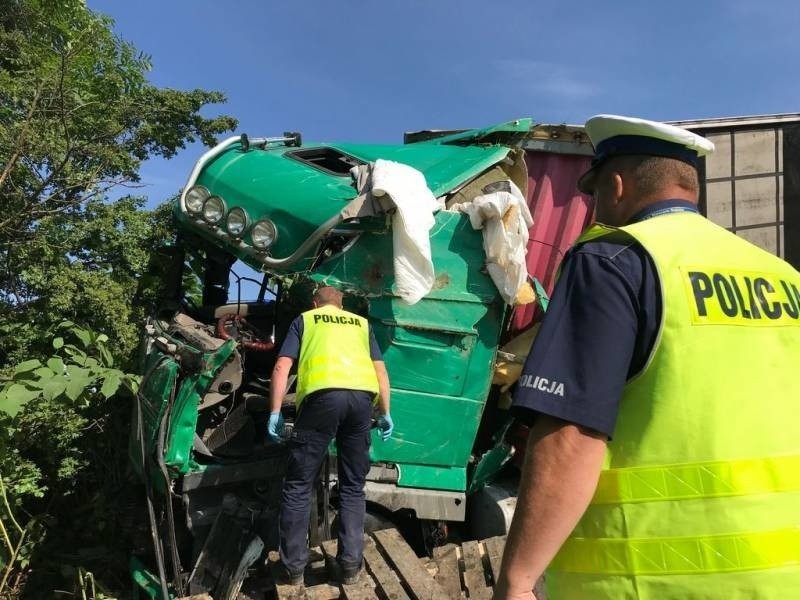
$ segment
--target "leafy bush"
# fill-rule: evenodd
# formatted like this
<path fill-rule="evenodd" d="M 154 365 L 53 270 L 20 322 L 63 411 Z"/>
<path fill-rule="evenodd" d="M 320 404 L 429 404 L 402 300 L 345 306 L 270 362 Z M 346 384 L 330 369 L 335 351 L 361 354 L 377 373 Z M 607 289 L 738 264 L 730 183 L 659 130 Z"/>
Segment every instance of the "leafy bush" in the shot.
<path fill-rule="evenodd" d="M 3 433 L 0 439 L 0 471 L 4 504 L 1 519 L 4 546 L 2 557 L 3 578 L 0 582 L 1 594 L 15 573 L 25 573 L 36 557 L 34 550 L 49 546 L 60 564 L 58 572 L 71 563 L 70 556 L 77 547 L 78 551 L 72 558 L 87 559 L 106 557 L 111 550 L 98 544 L 120 516 L 119 509 L 108 504 L 126 487 L 125 464 L 127 403 L 138 386 L 139 378 L 114 367 L 114 360 L 108 348 L 108 337 L 64 321 L 55 330 L 59 334 L 52 339 L 54 354 L 45 360 L 34 359 L 18 364 L 0 387 L 0 417 Z M 43 573 L 53 566 L 44 561 L 40 566 Z M 82 548 L 75 543 L 84 539 L 89 546 Z M 53 577 L 39 577 L 37 583 L 41 584 Z"/>

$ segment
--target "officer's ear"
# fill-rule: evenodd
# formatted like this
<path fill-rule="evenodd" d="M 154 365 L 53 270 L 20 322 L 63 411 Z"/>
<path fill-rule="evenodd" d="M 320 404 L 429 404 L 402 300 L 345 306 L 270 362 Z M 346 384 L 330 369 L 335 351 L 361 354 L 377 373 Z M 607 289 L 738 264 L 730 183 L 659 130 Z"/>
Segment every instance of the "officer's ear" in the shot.
<path fill-rule="evenodd" d="M 614 172 L 612 175 L 612 197 L 616 205 L 622 200 L 625 188 L 623 176 L 618 172 Z"/>

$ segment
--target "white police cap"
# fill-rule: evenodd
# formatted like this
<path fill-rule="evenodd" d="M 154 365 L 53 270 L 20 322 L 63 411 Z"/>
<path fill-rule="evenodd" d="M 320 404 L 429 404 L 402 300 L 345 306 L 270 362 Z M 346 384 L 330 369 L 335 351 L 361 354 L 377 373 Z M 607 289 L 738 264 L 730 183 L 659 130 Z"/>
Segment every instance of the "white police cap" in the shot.
<path fill-rule="evenodd" d="M 583 193 L 592 193 L 598 169 L 606 160 L 614 156 L 629 155 L 650 155 L 678 159 L 697 168 L 700 157 L 710 154 L 714 151 L 714 144 L 709 140 L 677 126 L 637 118 L 605 114 L 592 116 L 585 124 L 586 131 L 595 149 L 595 155 L 589 170 L 580 177 L 578 187 Z"/>

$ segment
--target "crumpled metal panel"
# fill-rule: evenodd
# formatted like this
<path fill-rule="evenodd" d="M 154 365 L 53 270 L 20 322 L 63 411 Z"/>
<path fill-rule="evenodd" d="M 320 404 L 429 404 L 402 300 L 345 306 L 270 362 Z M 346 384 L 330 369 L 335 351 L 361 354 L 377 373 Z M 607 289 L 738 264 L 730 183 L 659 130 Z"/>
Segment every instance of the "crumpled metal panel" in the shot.
<path fill-rule="evenodd" d="M 432 291 L 417 304 L 407 305 L 393 294 L 392 237 L 382 232 L 366 233 L 346 252 L 321 265 L 311 276 L 316 282 L 335 286 L 369 299 L 368 316 L 388 369 L 392 388 L 392 411 L 396 424 L 394 436 L 385 443 L 374 438 L 371 448 L 372 461 L 400 464 L 399 486 L 464 491 L 468 462 L 491 383 L 492 363 L 506 310 L 492 281 L 481 268 L 485 260 L 481 233 L 473 229 L 466 214 L 439 211 L 430 237 L 436 280 Z"/>
<path fill-rule="evenodd" d="M 379 159 L 396 161 L 414 168 L 422 172 L 433 195 L 437 197 L 449 192 L 504 159 L 510 149 L 505 146 L 461 146 L 447 145 L 430 142 L 403 146 L 393 145 L 342 144 L 331 145 L 337 149 L 367 162 L 373 162 Z"/>
<path fill-rule="evenodd" d="M 530 232 L 527 257 L 528 272 L 542 283 L 548 294 L 552 294 L 558 268 L 566 252 L 584 229 L 593 221 L 593 199 L 577 190 L 578 177 L 590 166 L 591 156 L 548 153 L 528 150 L 525 155 L 528 169 L 528 203 L 534 222 Z M 516 333 L 530 327 L 539 317 L 538 304 L 517 307 L 512 324 L 512 332 Z"/>

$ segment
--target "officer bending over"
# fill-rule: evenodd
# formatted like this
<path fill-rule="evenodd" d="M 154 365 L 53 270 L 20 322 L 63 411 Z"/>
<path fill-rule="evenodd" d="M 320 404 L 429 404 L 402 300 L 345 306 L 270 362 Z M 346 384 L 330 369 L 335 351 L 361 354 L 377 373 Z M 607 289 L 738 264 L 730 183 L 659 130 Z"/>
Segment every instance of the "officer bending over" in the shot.
<path fill-rule="evenodd" d="M 282 346 L 272 374 L 271 387 L 271 411 L 267 434 L 277 442 L 284 426 L 280 410 L 286 391 L 288 376 L 294 362 L 298 360 L 296 400 L 298 415 L 288 444 L 289 454 L 279 521 L 280 556 L 290 584 L 301 585 L 308 556 L 307 535 L 309 523 L 311 490 L 331 440 L 336 439 L 338 465 L 339 517 L 337 560 L 344 583 L 355 583 L 362 565 L 365 506 L 365 479 L 370 466 L 369 453 L 373 403 L 378 403 L 378 425 L 384 442 L 392 435 L 393 425 L 389 412 L 390 390 L 387 372 L 379 349 L 366 319 L 342 309 L 342 293 L 327 285 L 317 290 L 313 298 L 314 308 L 295 319 Z"/>

